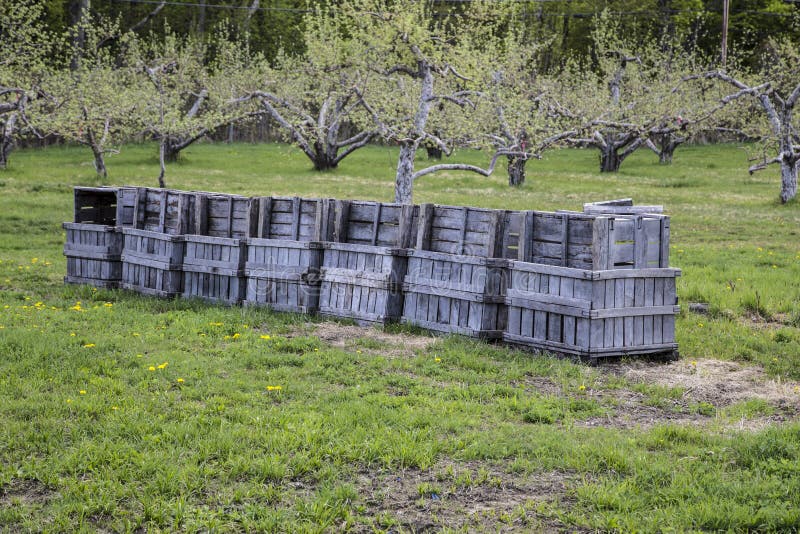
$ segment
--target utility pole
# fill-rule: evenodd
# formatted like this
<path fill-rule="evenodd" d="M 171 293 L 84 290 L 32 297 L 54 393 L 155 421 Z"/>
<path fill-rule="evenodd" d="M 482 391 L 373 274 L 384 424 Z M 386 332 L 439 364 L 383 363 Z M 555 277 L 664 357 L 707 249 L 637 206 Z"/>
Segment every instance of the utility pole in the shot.
<path fill-rule="evenodd" d="M 723 68 L 726 67 L 727 57 L 727 43 L 728 37 L 729 15 L 729 4 L 730 0 L 723 0 L 723 8 L 722 31 L 721 54 L 721 63 Z"/>

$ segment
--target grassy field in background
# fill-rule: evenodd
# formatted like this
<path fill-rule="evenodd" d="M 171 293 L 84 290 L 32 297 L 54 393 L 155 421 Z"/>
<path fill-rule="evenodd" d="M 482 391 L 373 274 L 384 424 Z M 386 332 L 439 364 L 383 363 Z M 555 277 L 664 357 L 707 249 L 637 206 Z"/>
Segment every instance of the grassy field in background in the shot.
<path fill-rule="evenodd" d="M 197 531 L 295 531 L 550 530 L 680 531 L 757 528 L 776 531 L 800 528 L 800 385 L 800 203 L 779 204 L 777 170 L 749 176 L 744 148 L 728 145 L 680 149 L 672 166 L 659 166 L 653 153 L 636 153 L 615 176 L 598 174 L 595 151 L 559 150 L 529 164 L 527 184 L 511 190 L 502 171 L 490 178 L 458 173 L 426 176 L 416 184 L 415 201 L 516 209 L 579 209 L 587 201 L 630 196 L 640 204 L 663 204 L 672 218 L 671 265 L 684 270 L 677 289 L 683 309 L 676 325 L 682 360 L 669 366 L 621 363 L 593 368 L 455 337 L 437 338 L 396 326 L 385 332 L 261 310 L 217 307 L 196 302 L 155 300 L 123 292 L 64 286 L 63 222 L 71 218 L 72 185 L 97 185 L 89 152 L 74 147 L 16 151 L 0 184 L 0 530 L 23 531 Z M 169 187 L 259 195 L 273 194 L 392 200 L 396 149 L 375 146 L 355 153 L 331 174 L 314 173 L 300 152 L 284 145 L 233 144 L 192 146 L 166 173 Z M 109 158 L 109 184 L 154 185 L 158 166 L 155 145 L 140 145 Z M 688 313 L 688 302 L 708 302 L 709 315 Z M 469 152 L 465 159 L 482 164 L 482 155 Z M 741 389 L 743 372 L 754 378 Z"/>

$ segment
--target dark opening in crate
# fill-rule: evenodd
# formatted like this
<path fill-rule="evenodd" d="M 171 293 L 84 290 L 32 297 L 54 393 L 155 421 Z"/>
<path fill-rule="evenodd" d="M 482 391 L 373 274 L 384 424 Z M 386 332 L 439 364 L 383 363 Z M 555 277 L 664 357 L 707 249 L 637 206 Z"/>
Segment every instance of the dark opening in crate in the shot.
<path fill-rule="evenodd" d="M 403 298 L 401 288 L 407 265 L 407 248 L 411 243 L 415 229 L 418 210 L 416 206 L 360 201 L 337 201 L 335 205 L 334 243 L 325 243 L 321 270 L 320 311 L 321 315 L 352 319 L 361 324 L 382 324 L 399 321 L 402 312 Z"/>
<path fill-rule="evenodd" d="M 73 222 L 80 223 L 113 226 L 117 225 L 117 200 L 118 188 L 110 187 L 74 187 L 74 213 Z"/>
<path fill-rule="evenodd" d="M 512 261 L 510 285 L 507 290 L 508 324 L 504 338 L 508 342 L 530 348 L 590 357 L 619 356 L 630 354 L 670 353 L 678 349 L 675 340 L 675 317 L 678 312 L 675 279 L 681 272 L 676 269 L 634 269 L 595 272 L 591 271 Z"/>
<path fill-rule="evenodd" d="M 303 313 L 315 313 L 319 306 L 319 276 L 322 254 L 320 241 L 331 239 L 332 206 L 330 201 L 322 199 L 305 199 L 297 197 L 265 197 L 258 199 L 258 215 L 255 236 L 247 240 L 247 258 L 245 266 L 246 288 L 245 304 L 249 305 L 266 306 L 276 310 Z"/>

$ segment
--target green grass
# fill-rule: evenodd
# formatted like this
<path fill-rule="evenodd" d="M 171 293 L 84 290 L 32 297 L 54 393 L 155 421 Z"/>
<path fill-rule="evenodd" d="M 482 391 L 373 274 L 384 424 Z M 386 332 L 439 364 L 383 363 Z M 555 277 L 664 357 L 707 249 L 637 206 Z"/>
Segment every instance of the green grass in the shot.
<path fill-rule="evenodd" d="M 96 184 L 88 152 L 74 148 L 16 151 L 0 178 L 0 530 L 23 531 L 259 531 L 420 530 L 426 523 L 466 530 L 581 528 L 626 531 L 797 530 L 800 526 L 800 427 L 793 412 L 786 423 L 770 422 L 757 431 L 737 431 L 735 422 L 768 418 L 786 408 L 755 398 L 721 406 L 691 399 L 691 392 L 678 387 L 630 382 L 602 370 L 453 337 L 408 347 L 397 334 L 420 332 L 394 326 L 378 337 L 369 330 L 336 344 L 321 339 L 311 318 L 252 309 L 216 307 L 190 301 L 160 301 L 122 292 L 64 286 L 63 233 L 59 225 L 71 215 L 71 185 Z M 702 301 L 711 305 L 708 317 L 683 311 L 676 326 L 684 359 L 712 358 L 753 362 L 779 381 L 800 379 L 800 207 L 777 203 L 778 174 L 746 175 L 746 154 L 737 146 L 685 147 L 671 167 L 658 166 L 655 156 L 642 152 L 631 157 L 618 175 L 599 175 L 593 151 L 557 151 L 528 166 L 528 183 L 520 190 L 509 189 L 501 172 L 489 179 L 458 173 L 424 177 L 417 185 L 416 201 L 528 209 L 580 209 L 582 202 L 628 196 L 643 204 L 664 204 L 672 217 L 672 264 L 683 269 L 678 291 L 682 303 Z M 170 187 L 254 194 L 290 194 L 391 200 L 395 150 L 376 147 L 356 153 L 332 174 L 315 174 L 299 152 L 284 145 L 235 145 L 194 146 L 166 174 Z M 110 183 L 153 185 L 158 165 L 153 145 L 131 146 L 109 159 Z M 653 425 L 616 425 L 626 408 L 616 397 L 623 392 L 641 397 L 639 407 L 665 415 Z M 481 497 L 492 505 L 482 510 L 470 505 Z"/>

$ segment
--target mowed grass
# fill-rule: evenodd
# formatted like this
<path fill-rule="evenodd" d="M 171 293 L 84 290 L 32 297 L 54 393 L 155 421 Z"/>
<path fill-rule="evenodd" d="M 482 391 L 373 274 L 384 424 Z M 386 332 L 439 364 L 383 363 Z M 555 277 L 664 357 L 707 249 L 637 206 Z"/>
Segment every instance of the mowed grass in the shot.
<path fill-rule="evenodd" d="M 160 301 L 123 292 L 64 286 L 63 233 L 59 224 L 72 216 L 71 185 L 97 185 L 88 152 L 72 147 L 14 152 L 0 184 L 0 530 L 21 531 L 418 531 L 429 527 L 459 530 L 515 530 L 572 529 L 639 531 L 676 530 L 795 530 L 800 528 L 800 428 L 794 414 L 745 431 L 731 423 L 772 416 L 782 409 L 758 398 L 726 406 L 676 400 L 692 398 L 682 389 L 637 382 L 596 369 L 455 337 L 427 340 L 399 327 L 384 333 L 326 325 L 307 317 L 181 301 Z M 630 196 L 642 204 L 664 204 L 672 217 L 672 265 L 684 269 L 679 284 L 680 303 L 707 302 L 710 315 L 681 312 L 676 331 L 685 362 L 711 357 L 759 365 L 778 382 L 800 379 L 800 206 L 779 204 L 777 172 L 747 176 L 744 149 L 732 145 L 681 149 L 673 166 L 659 166 L 651 153 L 634 154 L 617 175 L 600 175 L 593 151 L 555 151 L 528 166 L 528 182 L 521 190 L 508 189 L 502 171 L 488 179 L 461 173 L 427 176 L 416 184 L 416 201 L 523 209 L 578 209 L 587 201 Z M 299 151 L 282 145 L 232 145 L 193 146 L 167 173 L 169 187 L 261 195 L 274 194 L 391 200 L 396 150 L 377 146 L 354 154 L 331 174 L 314 173 Z M 153 185 L 158 171 L 154 145 L 129 146 L 108 161 L 112 184 Z M 644 404 L 669 416 L 651 425 L 620 425 L 622 392 L 641 394 Z M 325 328 L 349 333 L 336 342 L 318 333 Z M 478 164 L 483 156 L 471 152 L 464 157 Z"/>

